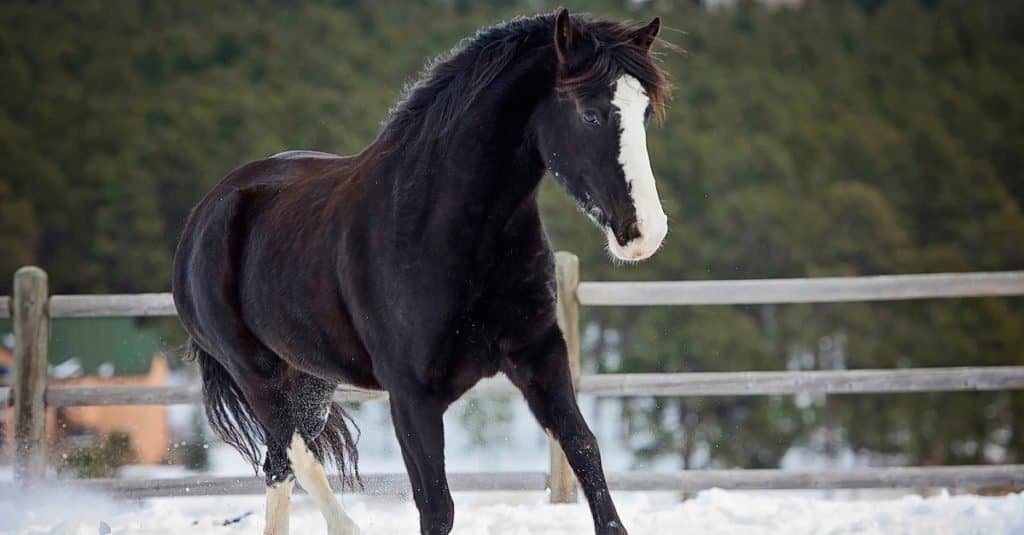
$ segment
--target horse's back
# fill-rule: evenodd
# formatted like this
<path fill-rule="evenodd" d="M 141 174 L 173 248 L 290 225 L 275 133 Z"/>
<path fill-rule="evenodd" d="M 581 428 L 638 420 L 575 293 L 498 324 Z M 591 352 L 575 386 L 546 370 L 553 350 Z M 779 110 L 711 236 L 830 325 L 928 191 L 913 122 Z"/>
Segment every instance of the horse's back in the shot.
<path fill-rule="evenodd" d="M 304 158 L 325 159 L 333 159 L 346 158 L 339 155 L 319 151 L 307 150 L 290 150 L 278 153 L 270 157 L 274 159 L 300 159 Z"/>
<path fill-rule="evenodd" d="M 276 154 L 270 157 L 249 162 L 231 172 L 212 188 L 196 206 L 186 222 L 175 258 L 175 271 L 187 267 L 189 261 L 196 261 L 195 257 L 230 253 L 235 238 L 244 238 L 249 229 L 241 228 L 260 212 L 288 203 L 295 205 L 305 201 L 314 202 L 324 196 L 313 190 L 319 185 L 329 189 L 331 180 L 352 181 L 346 170 L 351 158 L 317 151 L 295 150 Z M 174 283 L 185 283 L 176 276 Z M 309 215 L 309 206 L 303 214 Z"/>

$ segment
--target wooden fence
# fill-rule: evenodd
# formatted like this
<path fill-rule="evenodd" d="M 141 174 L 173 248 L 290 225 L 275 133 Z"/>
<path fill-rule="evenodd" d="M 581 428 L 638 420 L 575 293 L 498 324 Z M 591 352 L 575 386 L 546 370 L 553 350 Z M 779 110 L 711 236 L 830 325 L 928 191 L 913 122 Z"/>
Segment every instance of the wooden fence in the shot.
<path fill-rule="evenodd" d="M 1007 272 L 792 279 L 677 282 L 578 282 L 578 258 L 568 253 L 557 253 L 558 319 L 568 343 L 570 361 L 579 394 L 595 396 L 721 396 L 811 393 L 836 394 L 1024 389 L 1024 366 L 931 368 L 920 369 L 580 375 L 579 306 L 718 305 L 837 302 L 1024 295 L 1024 272 Z M 28 266 L 15 273 L 13 297 L 0 297 L 0 317 L 13 316 L 16 366 L 14 388 L 0 388 L 0 406 L 15 405 L 15 482 L 4 487 L 41 485 L 45 480 L 45 410 L 47 406 L 111 405 L 163 405 L 200 403 L 199 385 L 146 387 L 46 387 L 49 320 L 53 318 L 168 316 L 176 315 L 170 294 L 48 296 L 46 272 Z M 691 491 L 714 487 L 733 489 L 799 489 L 1024 486 L 1024 465 L 983 465 L 803 471 L 775 470 L 706 470 L 671 473 L 628 472 L 608 474 L 612 490 Z M 553 503 L 576 501 L 576 483 L 560 449 L 552 442 L 550 472 L 450 474 L 452 490 L 549 490 Z M 262 493 L 261 479 L 196 476 L 161 480 L 94 480 L 75 482 L 80 486 L 128 497 Z M 366 492 L 377 494 L 408 493 L 408 482 L 405 474 L 373 474 L 365 476 Z M 518 393 L 506 379 L 485 380 L 471 391 L 471 396 L 510 396 Z M 386 398 L 386 393 L 341 386 L 334 397 L 341 401 L 362 401 Z"/>

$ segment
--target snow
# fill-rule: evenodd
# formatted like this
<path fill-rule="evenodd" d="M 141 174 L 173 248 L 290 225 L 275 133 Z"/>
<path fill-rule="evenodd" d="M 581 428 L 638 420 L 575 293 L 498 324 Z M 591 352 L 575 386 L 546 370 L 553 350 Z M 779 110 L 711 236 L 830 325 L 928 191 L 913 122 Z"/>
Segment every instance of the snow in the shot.
<path fill-rule="evenodd" d="M 681 533 L 758 535 L 763 534 L 969 534 L 1004 535 L 1024 533 L 1024 494 L 990 497 L 940 494 L 926 499 L 915 495 L 883 500 L 833 500 L 790 493 L 734 492 L 712 489 L 682 503 L 668 493 L 621 493 L 616 496 L 622 518 L 633 534 L 667 535 Z M 251 496 L 168 498 L 119 503 L 67 490 L 48 492 L 45 497 L 6 496 L 0 503 L 0 534 L 96 535 L 101 521 L 109 525 L 113 534 L 158 534 L 223 535 L 261 532 L 263 526 L 261 497 Z M 488 493 L 456 493 L 455 535 L 552 535 L 592 533 L 591 520 L 585 504 L 549 505 L 542 493 L 514 492 Z M 403 534 L 418 532 L 415 507 L 408 500 L 344 495 L 345 507 L 366 535 Z M 325 533 L 325 525 L 311 500 L 305 495 L 297 495 L 292 506 L 292 533 Z"/>
<path fill-rule="evenodd" d="M 997 535 L 1024 534 L 1024 494 L 990 497 L 941 494 L 925 497 L 909 494 L 907 489 L 881 489 L 866 491 L 777 491 L 743 492 L 712 489 L 683 502 L 677 493 L 614 493 L 624 523 L 633 535 L 702 534 L 758 535 L 763 534 L 858 534 Z M 260 533 L 263 527 L 263 497 L 255 496 L 164 498 L 139 501 L 116 501 L 80 492 L 67 485 L 33 495 L 0 495 L 0 535 L 97 535 L 102 522 L 110 526 L 112 534 L 158 534 L 221 535 Z M 455 494 L 456 512 L 454 535 L 560 535 L 594 533 L 586 504 L 550 505 L 544 492 L 475 492 Z M 510 403 L 506 420 L 496 428 L 487 445 L 474 445 L 456 406 L 446 416 L 446 455 L 449 472 L 512 471 L 546 471 L 548 462 L 547 439 L 521 403 Z M 417 513 L 411 499 L 347 494 L 341 496 L 347 510 L 366 535 L 418 533 Z M 360 468 L 364 474 L 405 472 L 384 404 L 365 403 L 355 413 L 362 430 Z M 607 472 L 634 470 L 679 470 L 671 460 L 639 465 L 622 440 L 617 405 L 597 406 L 585 397 L 582 403 L 600 443 Z M 782 468 L 847 468 L 871 461 L 852 451 L 827 459 L 813 451 L 796 449 L 788 453 Z M 221 442 L 210 442 L 211 476 L 252 476 L 252 471 L 235 452 Z M 305 495 L 296 495 L 292 507 L 292 533 L 325 534 L 325 525 L 313 502 Z M 178 477 L 195 474 L 179 466 L 129 466 L 118 475 L 125 479 Z M 185 406 L 171 417 L 188 430 L 194 408 Z M 10 467 L 0 466 L 0 481 L 11 480 Z"/>

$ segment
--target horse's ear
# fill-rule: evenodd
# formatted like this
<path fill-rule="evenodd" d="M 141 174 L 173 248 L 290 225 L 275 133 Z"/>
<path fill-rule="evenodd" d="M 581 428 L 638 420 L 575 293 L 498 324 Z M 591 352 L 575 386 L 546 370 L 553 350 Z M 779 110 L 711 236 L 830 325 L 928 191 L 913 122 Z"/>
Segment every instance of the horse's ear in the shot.
<path fill-rule="evenodd" d="M 640 46 L 645 49 L 650 49 L 650 48 L 660 32 L 661 24 L 660 17 L 655 17 L 649 24 L 637 31 L 634 37 L 634 41 Z"/>
<path fill-rule="evenodd" d="M 569 63 L 573 46 L 579 41 L 580 34 L 578 29 L 570 16 L 568 9 L 562 7 L 558 12 L 555 20 L 554 43 L 557 56 L 560 64 L 565 66 Z"/>

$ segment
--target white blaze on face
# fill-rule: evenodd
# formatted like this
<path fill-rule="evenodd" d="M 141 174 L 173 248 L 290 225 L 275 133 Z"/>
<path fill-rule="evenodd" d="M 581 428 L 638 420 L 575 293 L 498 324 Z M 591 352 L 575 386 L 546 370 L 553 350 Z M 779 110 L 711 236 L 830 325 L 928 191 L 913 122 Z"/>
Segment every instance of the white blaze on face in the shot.
<path fill-rule="evenodd" d="M 638 261 L 650 257 L 660 246 L 667 232 L 667 219 L 660 202 L 647 150 L 645 120 L 649 99 L 640 82 L 634 76 L 624 75 L 617 80 L 611 104 L 619 110 L 620 120 L 620 136 L 618 161 L 622 168 L 636 212 L 639 236 L 623 246 L 618 244 L 612 231 L 607 231 L 608 247 L 615 256 L 623 260 Z"/>

